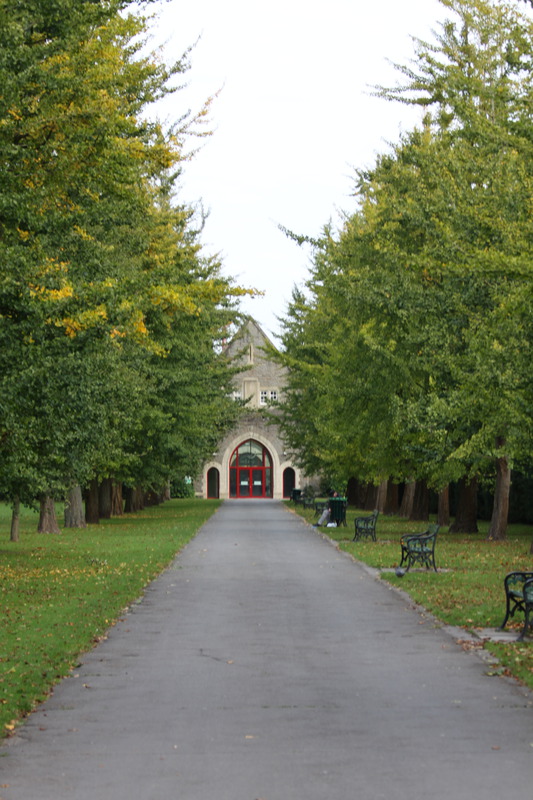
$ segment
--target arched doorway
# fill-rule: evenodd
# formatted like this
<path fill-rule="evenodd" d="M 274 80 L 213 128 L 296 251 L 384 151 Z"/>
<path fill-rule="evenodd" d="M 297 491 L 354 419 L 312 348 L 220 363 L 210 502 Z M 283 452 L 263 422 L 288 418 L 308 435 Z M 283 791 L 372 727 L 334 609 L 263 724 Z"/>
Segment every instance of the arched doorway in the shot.
<path fill-rule="evenodd" d="M 229 494 L 230 498 L 264 498 L 273 496 L 272 459 L 268 450 L 258 441 L 250 439 L 237 446 L 230 459 Z"/>
<path fill-rule="evenodd" d="M 295 487 L 295 470 L 291 467 L 289 467 L 284 470 L 283 475 L 283 498 L 291 498 L 292 494 L 292 491 Z"/>
<path fill-rule="evenodd" d="M 216 467 L 212 467 L 208 470 L 207 477 L 207 497 L 211 499 L 219 499 L 220 495 L 220 475 L 219 471 Z"/>

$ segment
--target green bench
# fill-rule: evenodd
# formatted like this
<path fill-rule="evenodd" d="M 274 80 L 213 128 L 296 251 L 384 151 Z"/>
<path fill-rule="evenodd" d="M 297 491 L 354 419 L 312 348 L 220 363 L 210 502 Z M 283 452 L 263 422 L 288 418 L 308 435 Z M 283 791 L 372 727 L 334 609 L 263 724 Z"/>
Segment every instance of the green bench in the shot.
<path fill-rule="evenodd" d="M 358 517 L 354 519 L 355 531 L 353 541 L 357 541 L 366 538 L 370 538 L 374 541 L 376 541 L 376 525 L 379 512 L 377 509 L 372 514 L 364 517 Z"/>
<path fill-rule="evenodd" d="M 518 642 L 523 639 L 527 631 L 528 627 L 533 626 L 533 572 L 523 571 L 515 571 L 506 575 L 504 582 L 504 586 L 506 598 L 506 613 L 500 629 L 503 629 L 511 616 L 512 618 L 517 610 L 524 612 L 524 626 L 518 638 Z M 530 620 L 530 613 L 532 617 Z"/>
<path fill-rule="evenodd" d="M 432 567 L 436 573 L 437 570 L 435 560 L 435 547 L 437 536 L 440 526 L 431 522 L 423 533 L 404 536 L 400 541 L 401 547 L 401 554 L 400 569 L 405 562 L 407 564 L 406 573 L 413 566 L 418 564 L 424 566 L 428 569 Z"/>

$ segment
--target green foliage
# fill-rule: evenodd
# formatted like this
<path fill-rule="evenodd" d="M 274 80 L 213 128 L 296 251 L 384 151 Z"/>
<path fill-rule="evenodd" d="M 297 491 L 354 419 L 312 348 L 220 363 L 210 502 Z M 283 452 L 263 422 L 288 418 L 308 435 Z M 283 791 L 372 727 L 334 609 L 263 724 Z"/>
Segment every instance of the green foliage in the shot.
<path fill-rule="evenodd" d="M 201 223 L 188 206 L 178 204 L 175 197 L 188 136 L 201 135 L 210 101 L 195 115 L 185 114 L 168 128 L 148 116 L 152 103 L 175 89 L 174 79 L 188 68 L 186 55 L 170 67 L 144 49 L 148 20 L 139 13 L 121 13 L 129 4 L 122 0 L 107 3 L 60 0 L 50 4 L 34 0 L 16 4 L 0 3 L 0 263 L 0 494 L 29 502 L 43 492 L 61 497 L 70 486 L 109 476 L 148 486 L 162 485 L 171 475 L 191 472 L 234 417 L 226 398 L 230 372 L 215 352 L 242 291 L 222 276 L 219 262 L 202 256 L 200 240 Z"/>
<path fill-rule="evenodd" d="M 146 585 L 162 571 L 218 506 L 218 501 L 198 501 L 189 499 L 171 501 L 138 514 L 108 520 L 84 530 L 65 530 L 61 536 L 48 537 L 44 546 L 42 537 L 35 532 L 35 515 L 27 511 L 22 514 L 21 526 L 23 535 L 16 546 L 4 542 L 0 569 L 3 614 L 0 629 L 0 730 L 6 734 L 49 693 L 51 687 L 69 672 L 82 653 L 90 649 L 123 614 L 128 605 L 138 599 Z M 0 505 L 0 525 L 5 532 L 9 519 L 9 508 Z"/>
<path fill-rule="evenodd" d="M 172 481 L 171 486 L 171 498 L 190 498 L 194 497 L 194 487 L 191 478 L 182 478 Z"/>
<path fill-rule="evenodd" d="M 282 408 L 284 431 L 305 468 L 348 480 L 351 476 L 377 484 L 389 476 L 399 481 L 423 480 L 436 490 L 464 476 L 493 479 L 496 462 L 531 464 L 533 433 L 531 359 L 532 218 L 530 210 L 533 187 L 531 70 L 533 58 L 533 25 L 528 17 L 502 3 L 479 0 L 441 0 L 452 16 L 443 23 L 434 43 L 416 42 L 416 60 L 407 67 L 399 67 L 405 84 L 378 92 L 387 99 L 420 105 L 428 110 L 421 127 L 406 134 L 369 169 L 357 172 L 357 207 L 336 233 L 327 227 L 316 246 L 311 274 L 304 291 L 297 290 L 284 323 L 282 361 L 289 370 L 287 401 Z"/>

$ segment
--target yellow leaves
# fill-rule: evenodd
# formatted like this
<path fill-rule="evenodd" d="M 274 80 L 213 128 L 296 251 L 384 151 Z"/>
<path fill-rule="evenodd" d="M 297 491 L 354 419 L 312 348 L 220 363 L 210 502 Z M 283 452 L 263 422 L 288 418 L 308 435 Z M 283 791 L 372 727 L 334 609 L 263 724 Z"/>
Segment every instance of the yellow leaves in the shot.
<path fill-rule="evenodd" d="M 80 313 L 77 318 L 71 317 L 66 317 L 55 322 L 56 327 L 65 327 L 65 334 L 71 338 L 74 338 L 80 332 L 97 326 L 103 321 L 107 319 L 107 311 L 105 307 L 101 305 L 93 309 Z"/>
<path fill-rule="evenodd" d="M 73 339 L 82 328 L 80 324 L 75 320 L 71 318 L 65 318 L 60 322 L 56 322 L 56 326 L 59 327 L 62 325 L 65 327 L 65 331 L 66 335 Z"/>
<path fill-rule="evenodd" d="M 116 144 L 126 151 L 129 157 L 142 161 L 146 158 L 146 149 L 144 143 L 137 139 L 133 139 L 126 141 L 123 139 L 117 138 Z"/>
<path fill-rule="evenodd" d="M 48 296 L 50 300 L 56 301 L 70 298 L 74 296 L 74 291 L 72 285 L 67 284 L 58 290 L 48 290 Z"/>
<path fill-rule="evenodd" d="M 56 301 L 70 298 L 74 296 L 74 292 L 73 288 L 70 284 L 66 284 L 59 289 L 47 289 L 44 287 L 30 284 L 30 296 L 39 298 L 45 301 L 51 300 L 52 301 Z"/>
<path fill-rule="evenodd" d="M 71 283 L 67 282 L 62 276 L 68 272 L 69 262 L 63 262 L 53 258 L 48 258 L 43 264 L 38 274 L 38 277 L 53 276 L 60 274 L 60 288 L 48 288 L 44 286 L 33 283 L 29 283 L 30 297 L 37 298 L 45 302 L 57 302 L 72 298 L 74 295 L 74 289 Z M 29 234 L 19 229 L 19 234 L 24 240 Z"/>
<path fill-rule="evenodd" d="M 125 338 L 126 334 L 125 332 L 121 331 L 115 327 L 111 330 L 110 335 L 109 333 L 111 339 Z"/>
<path fill-rule="evenodd" d="M 111 339 L 118 343 L 122 339 L 129 337 L 155 354 L 163 355 L 164 350 L 151 339 L 149 331 L 147 327 L 144 313 L 139 309 L 133 309 L 121 327 L 114 326 L 109 334 Z M 130 304 L 122 304 L 127 307 L 121 310 L 129 310 Z"/>
<path fill-rule="evenodd" d="M 42 265 L 38 273 L 41 277 L 46 275 L 66 273 L 69 267 L 69 262 L 65 262 L 55 258 L 47 258 Z"/>
<path fill-rule="evenodd" d="M 51 69 L 56 66 L 60 65 L 64 65 L 71 62 L 70 54 L 66 52 L 62 52 L 53 55 L 49 55 L 44 62 L 43 60 L 41 67 L 44 69 Z"/>
<path fill-rule="evenodd" d="M 74 231 L 79 237 L 85 241 L 94 241 L 94 237 L 91 235 L 84 229 L 77 225 L 74 225 Z"/>
<path fill-rule="evenodd" d="M 178 287 L 160 286 L 153 286 L 151 292 L 151 301 L 154 306 L 160 306 L 162 309 L 171 313 L 182 312 L 191 315 L 198 313 L 199 309 L 197 305 L 185 291 Z"/>
<path fill-rule="evenodd" d="M 146 328 L 144 315 L 141 311 L 137 311 L 134 315 L 132 322 L 134 331 L 142 336 L 147 335 L 149 330 Z"/>

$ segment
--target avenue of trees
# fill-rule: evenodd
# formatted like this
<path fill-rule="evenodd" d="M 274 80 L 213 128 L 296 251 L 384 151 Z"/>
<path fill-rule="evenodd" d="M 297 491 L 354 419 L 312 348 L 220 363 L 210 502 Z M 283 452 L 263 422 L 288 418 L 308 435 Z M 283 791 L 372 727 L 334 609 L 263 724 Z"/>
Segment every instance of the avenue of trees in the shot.
<path fill-rule="evenodd" d="M 398 67 L 399 85 L 376 90 L 386 100 L 414 104 L 424 109 L 420 126 L 402 135 L 370 168 L 356 172 L 356 209 L 345 216 L 339 231 L 328 225 L 313 246 L 312 266 L 306 286 L 295 289 L 283 322 L 281 359 L 289 370 L 289 384 L 282 410 L 284 435 L 308 474 L 323 474 L 341 486 L 351 479 L 381 487 L 383 508 L 386 491 L 405 484 L 404 502 L 413 516 L 427 513 L 428 487 L 439 493 L 441 520 L 449 513 L 447 489 L 451 483 L 459 489 L 456 530 L 472 530 L 476 519 L 474 497 L 478 485 L 488 485 L 495 494 L 489 538 L 505 537 L 512 468 L 530 474 L 533 462 L 533 280 L 533 27 L 530 9 L 521 2 L 490 0 L 441 0 L 445 17 L 432 42 L 415 41 L 415 55 L 409 65 Z"/>
<path fill-rule="evenodd" d="M 155 53 L 146 54 L 150 3 L 134 6 L 123 0 L 0 0 L 0 497 L 14 506 L 12 538 L 16 539 L 18 504 L 41 505 L 41 530 L 56 530 L 53 501 L 67 500 L 67 524 L 83 526 L 82 491 L 90 522 L 121 507 L 120 487 L 128 487 L 127 505 L 134 510 L 141 490 L 159 493 L 169 480 L 195 474 L 238 411 L 229 397 L 231 374 L 217 347 L 234 317 L 241 289 L 222 275 L 218 260 L 203 255 L 200 241 L 202 220 L 177 198 L 181 165 L 187 157 L 190 137 L 204 135 L 209 102 L 195 115 L 185 115 L 167 127 L 148 114 L 152 105 L 176 88 L 188 66 L 187 55 L 169 67 Z"/>

